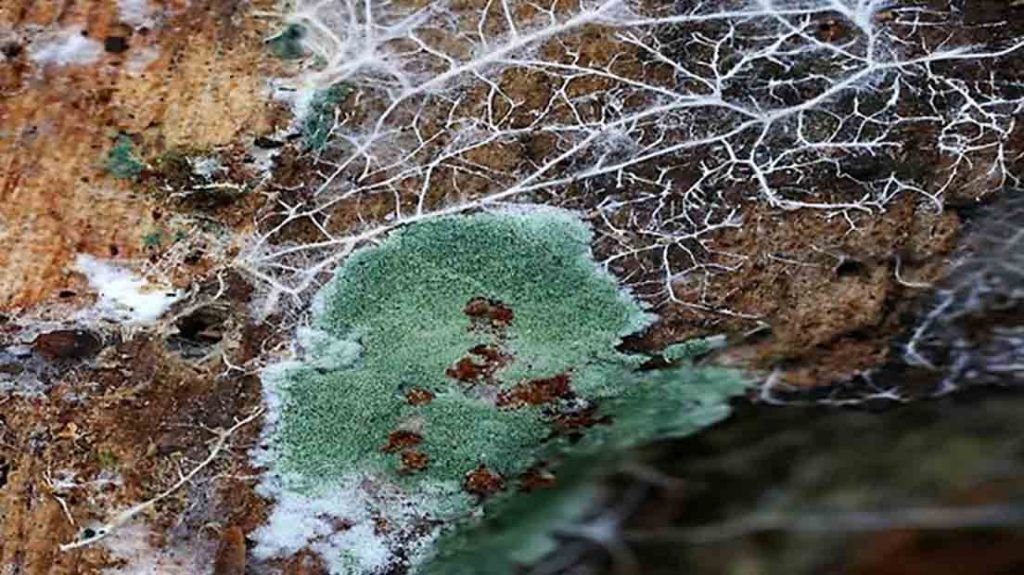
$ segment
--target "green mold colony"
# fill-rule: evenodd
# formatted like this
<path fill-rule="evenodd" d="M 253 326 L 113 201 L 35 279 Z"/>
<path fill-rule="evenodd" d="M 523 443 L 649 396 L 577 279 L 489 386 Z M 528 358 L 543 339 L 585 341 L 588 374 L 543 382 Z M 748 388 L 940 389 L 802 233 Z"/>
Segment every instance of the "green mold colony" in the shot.
<path fill-rule="evenodd" d="M 133 180 L 137 179 L 146 167 L 135 153 L 132 141 L 127 135 L 119 135 L 114 145 L 109 151 L 104 164 L 106 171 L 118 179 Z"/>
<path fill-rule="evenodd" d="M 265 42 L 268 48 L 273 55 L 283 60 L 297 60 L 304 57 L 308 54 L 302 44 L 307 34 L 306 29 L 300 25 L 296 24 L 289 24 L 282 29 L 279 33 L 268 39 Z"/>
<path fill-rule="evenodd" d="M 557 479 L 553 486 L 524 493 L 516 493 L 487 502 L 482 517 L 463 521 L 434 544 L 435 552 L 419 571 L 433 575 L 512 575 L 522 572 L 520 566 L 534 564 L 556 549 L 554 534 L 580 532 L 584 514 L 593 511 L 598 501 L 600 475 L 613 470 L 626 449 L 655 440 L 680 437 L 694 433 L 724 418 L 729 412 L 727 398 L 743 393 L 747 384 L 735 371 L 717 368 L 693 367 L 688 356 L 674 367 L 655 371 L 634 372 L 612 382 L 621 392 L 603 402 L 601 411 L 613 415 L 613 425 L 593 427 L 577 444 L 560 446 L 556 471 Z"/>
<path fill-rule="evenodd" d="M 321 152 L 326 147 L 335 119 L 335 111 L 338 105 L 346 99 L 353 90 L 351 86 L 341 83 L 325 89 L 317 90 L 312 96 L 307 110 L 300 121 L 299 131 L 302 144 L 305 149 L 317 153 Z"/>
<path fill-rule="evenodd" d="M 373 492 L 366 479 L 413 500 L 420 520 L 459 524 L 485 499 L 485 524 L 478 529 L 455 529 L 443 538 L 434 562 L 420 565 L 421 570 L 453 573 L 486 557 L 489 572 L 500 572 L 512 559 L 533 560 L 551 546 L 542 525 L 553 526 L 584 490 L 570 489 L 570 479 L 620 449 L 657 438 L 687 434 L 726 415 L 726 398 L 741 392 L 745 383 L 732 371 L 691 367 L 685 358 L 706 348 L 707 344 L 671 348 L 675 368 L 638 371 L 649 357 L 615 351 L 622 337 L 646 327 L 652 318 L 606 274 L 599 272 L 589 254 L 590 232 L 567 211 L 535 210 L 438 218 L 398 230 L 378 246 L 354 253 L 317 297 L 313 329 L 303 335 L 305 359 L 271 371 L 264 378 L 277 406 L 276 422 L 268 437 L 273 472 L 284 479 L 283 491 L 313 498 L 356 483 L 361 492 Z M 405 554 L 393 546 L 411 546 L 412 532 L 427 542 L 438 533 L 412 527 L 382 543 L 395 557 L 356 560 L 343 548 L 338 562 L 326 557 L 336 573 L 374 572 Z M 508 497 L 538 462 L 565 463 L 555 489 L 541 489 L 542 495 Z M 531 511 L 537 520 L 531 521 L 516 502 L 531 497 L 562 501 Z M 495 529 L 492 522 L 501 518 L 507 527 L 510 519 L 524 518 L 523 536 L 514 528 Z M 394 513 L 394 496 L 370 515 Z M 413 551 L 412 563 L 434 554 L 430 550 Z"/>

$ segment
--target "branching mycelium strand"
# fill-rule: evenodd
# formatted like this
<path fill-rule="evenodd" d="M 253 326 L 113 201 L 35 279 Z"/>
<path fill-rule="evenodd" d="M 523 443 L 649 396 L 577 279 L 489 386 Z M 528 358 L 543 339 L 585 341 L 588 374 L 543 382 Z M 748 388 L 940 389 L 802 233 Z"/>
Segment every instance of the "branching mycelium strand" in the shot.
<path fill-rule="evenodd" d="M 357 89 L 336 117 L 328 147 L 319 155 L 320 178 L 298 194 L 275 196 L 279 205 L 261 216 L 256 237 L 238 263 L 272 288 L 273 295 L 299 297 L 317 285 L 352 249 L 402 225 L 443 215 L 521 203 L 544 203 L 580 210 L 597 229 L 596 251 L 606 267 L 652 299 L 705 307 L 708 278 L 739 267 L 743 257 L 715 250 L 714 239 L 719 232 L 742 225 L 742 207 L 751 204 L 779 210 L 816 209 L 851 222 L 881 211 L 899 194 L 914 194 L 939 209 L 948 188 L 966 183 L 994 188 L 1014 179 L 1010 136 L 1024 104 L 1021 86 L 977 70 L 978 61 L 994 70 L 999 60 L 1020 54 L 1024 41 L 989 47 L 967 45 L 955 35 L 955 14 L 875 0 L 637 3 L 614 0 L 540 3 L 496 0 L 474 3 L 432 2 L 416 9 L 405 3 L 368 0 L 299 0 L 285 20 L 306 30 L 303 42 L 315 62 L 296 82 L 322 89 L 342 82 Z M 938 177 L 924 177 L 899 166 L 924 143 L 938 151 Z M 287 231 L 300 222 L 312 231 L 296 238 Z"/>

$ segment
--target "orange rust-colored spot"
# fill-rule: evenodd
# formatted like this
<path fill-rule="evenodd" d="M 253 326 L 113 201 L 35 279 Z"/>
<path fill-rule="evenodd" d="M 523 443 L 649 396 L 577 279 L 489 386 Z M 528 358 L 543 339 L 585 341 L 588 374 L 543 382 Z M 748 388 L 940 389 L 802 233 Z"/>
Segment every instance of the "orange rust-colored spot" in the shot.
<path fill-rule="evenodd" d="M 447 376 L 465 382 L 474 382 L 484 374 L 482 366 L 477 365 L 470 357 L 463 357 L 445 371 Z"/>
<path fill-rule="evenodd" d="M 408 450 L 402 452 L 400 459 L 401 465 L 398 473 L 407 474 L 427 469 L 429 458 L 427 454 L 414 450 Z"/>
<path fill-rule="evenodd" d="M 509 361 L 510 357 L 496 347 L 484 344 L 480 344 L 470 349 L 468 354 L 459 359 L 456 363 L 446 370 L 446 376 L 468 383 L 474 383 L 482 380 L 494 384 L 493 377 L 495 373 Z"/>
<path fill-rule="evenodd" d="M 420 388 L 412 388 L 407 391 L 405 395 L 406 402 L 410 405 L 415 406 L 421 406 L 430 403 L 436 395 L 428 390 Z"/>
<path fill-rule="evenodd" d="M 506 364 L 509 359 L 509 357 L 496 347 L 484 344 L 480 344 L 468 350 L 470 354 L 483 358 L 488 365 L 494 365 L 498 367 Z"/>
<path fill-rule="evenodd" d="M 467 473 L 463 485 L 463 489 L 467 492 L 485 498 L 505 489 L 505 483 L 504 479 L 501 475 L 490 470 L 485 465 L 481 464 L 475 469 Z"/>
<path fill-rule="evenodd" d="M 465 306 L 463 311 L 465 315 L 478 320 L 489 320 L 493 328 L 505 326 L 511 323 L 514 317 L 514 313 L 510 308 L 499 301 L 480 297 L 474 297 Z"/>
<path fill-rule="evenodd" d="M 58 330 L 41 334 L 32 342 L 33 350 L 46 358 L 51 360 L 72 359 L 82 359 L 97 354 L 104 346 L 98 335 L 86 330 Z"/>
<path fill-rule="evenodd" d="M 554 485 L 556 478 L 554 474 L 548 469 L 544 463 L 540 463 L 532 466 L 526 471 L 519 476 L 519 490 L 523 492 L 531 492 L 538 489 L 550 488 Z"/>
<path fill-rule="evenodd" d="M 553 402 L 558 399 L 572 397 L 573 393 L 570 387 L 570 376 L 564 373 L 548 378 L 535 379 L 525 382 L 518 383 L 510 389 L 499 394 L 497 402 L 498 407 L 516 408 L 528 405 L 536 406 Z"/>
<path fill-rule="evenodd" d="M 594 406 L 577 412 L 557 414 L 553 418 L 553 422 L 557 433 L 569 435 L 574 435 L 579 434 L 582 430 L 599 425 L 609 425 L 613 422 L 611 416 L 604 416 L 598 417 L 596 414 L 598 407 Z"/>
<path fill-rule="evenodd" d="M 236 525 L 229 527 L 222 532 L 215 559 L 212 574 L 217 575 L 244 575 L 246 562 L 246 554 L 245 537 L 241 528 Z"/>
<path fill-rule="evenodd" d="M 396 430 L 389 434 L 387 444 L 380 448 L 382 452 L 389 453 L 394 453 L 417 445 L 422 442 L 422 437 L 415 432 L 403 430 Z"/>

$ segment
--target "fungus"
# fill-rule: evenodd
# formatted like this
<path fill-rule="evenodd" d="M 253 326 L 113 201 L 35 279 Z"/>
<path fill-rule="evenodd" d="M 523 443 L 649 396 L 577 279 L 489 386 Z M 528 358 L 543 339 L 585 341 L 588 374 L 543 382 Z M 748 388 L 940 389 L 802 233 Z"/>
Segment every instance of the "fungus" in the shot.
<path fill-rule="evenodd" d="M 429 542 L 449 526 L 456 528 L 481 503 L 515 495 L 504 479 L 524 476 L 542 461 L 555 461 L 568 452 L 600 451 L 692 429 L 727 412 L 722 399 L 742 389 L 742 381 L 733 374 L 652 376 L 635 371 L 647 358 L 615 351 L 622 337 L 647 326 L 652 318 L 590 259 L 590 231 L 572 213 L 550 209 L 439 218 L 398 230 L 377 246 L 353 253 L 316 297 L 314 324 L 302 334 L 306 354 L 301 360 L 277 366 L 263 374 L 269 403 L 276 407 L 267 436 L 268 450 L 261 455 L 270 466 L 279 504 L 268 525 L 257 532 L 257 555 L 270 556 L 282 547 L 274 532 L 298 512 L 287 502 L 348 500 L 333 518 L 357 527 L 328 537 L 329 524 L 310 526 L 307 536 L 317 536 L 331 570 L 338 573 L 374 573 L 381 564 L 418 564 L 431 554 Z M 365 545 L 389 549 L 390 559 L 383 563 L 375 552 L 373 565 L 351 563 L 351 533 L 367 521 L 385 520 L 390 528 Z"/>

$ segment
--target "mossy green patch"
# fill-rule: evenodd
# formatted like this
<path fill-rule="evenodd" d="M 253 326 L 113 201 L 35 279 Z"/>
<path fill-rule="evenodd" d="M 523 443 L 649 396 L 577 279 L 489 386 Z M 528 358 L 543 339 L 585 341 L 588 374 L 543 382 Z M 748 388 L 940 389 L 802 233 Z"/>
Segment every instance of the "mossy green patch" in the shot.
<path fill-rule="evenodd" d="M 458 521 L 486 490 L 512 492 L 520 475 L 537 462 L 593 457 L 659 437 L 686 434 L 725 415 L 725 398 L 742 390 L 744 382 L 732 372 L 694 368 L 686 364 L 658 372 L 637 370 L 649 358 L 616 351 L 622 337 L 646 327 L 652 318 L 590 259 L 590 230 L 568 211 L 538 210 L 442 217 L 398 230 L 377 246 L 353 254 L 316 298 L 314 324 L 301 334 L 305 359 L 269 372 L 264 379 L 281 403 L 270 442 L 277 472 L 290 480 L 287 488 L 311 494 L 362 476 L 399 486 L 435 519 Z M 471 486 L 470 473 L 482 467 L 500 481 L 481 475 L 481 486 Z M 523 558 L 546 546 L 542 542 L 524 547 Z M 452 549 L 479 549 L 487 546 L 460 542 Z M 685 353 L 673 351 L 673 360 L 684 359 Z"/>
<path fill-rule="evenodd" d="M 152 248 L 158 248 L 163 244 L 165 237 L 165 232 L 161 228 L 144 235 L 142 239 L 142 246 L 147 249 Z"/>
<path fill-rule="evenodd" d="M 301 25 L 292 23 L 287 25 L 277 34 L 266 40 L 266 45 L 273 55 L 283 60 L 294 60 L 303 58 L 307 53 L 302 43 L 307 33 L 305 28 Z"/>
<path fill-rule="evenodd" d="M 338 105 L 348 97 L 354 88 L 346 84 L 340 83 L 325 89 L 317 91 L 312 97 L 309 106 L 301 121 L 300 131 L 302 144 L 308 150 L 315 152 L 320 152 L 326 147 L 335 119 L 335 111 Z"/>
<path fill-rule="evenodd" d="M 579 441 L 572 444 L 560 443 L 545 453 L 558 461 L 555 484 L 529 493 L 513 493 L 489 501 L 481 514 L 466 520 L 446 533 L 436 544 L 436 553 L 417 572 L 441 575 L 513 575 L 522 566 L 537 562 L 556 548 L 555 533 L 567 533 L 580 528 L 584 515 L 595 508 L 601 475 L 616 468 L 616 462 L 626 449 L 656 440 L 686 436 L 719 421 L 729 414 L 727 399 L 744 391 L 747 383 L 736 370 L 693 366 L 691 360 L 716 344 L 715 340 L 694 340 L 686 345 L 672 346 L 675 365 L 661 370 L 620 372 L 608 387 L 619 390 L 603 398 L 601 411 L 613 417 L 612 425 L 594 427 Z"/>
<path fill-rule="evenodd" d="M 318 344 L 311 347 L 307 364 L 285 373 L 285 399 L 280 436 L 285 466 L 307 477 L 336 477 L 353 472 L 396 473 L 396 457 L 381 450 L 392 430 L 414 428 L 423 438 L 419 449 L 430 458 L 427 468 L 405 480 L 460 483 L 466 473 L 482 464 L 505 476 L 520 472 L 533 461 L 537 447 L 552 431 L 541 406 L 504 410 L 473 392 L 495 392 L 455 380 L 445 372 L 477 345 L 503 345 L 514 359 L 497 374 L 496 389 L 505 389 L 520 381 L 571 372 L 581 382 L 604 379 L 589 372 L 630 363 L 628 358 L 613 349 L 621 337 L 646 325 L 647 317 L 636 303 L 619 291 L 611 277 L 598 273 L 588 254 L 589 231 L 569 214 L 547 211 L 530 214 L 486 214 L 438 219 L 396 232 L 379 247 L 354 253 L 319 297 Z M 502 336 L 489 329 L 474 329 L 465 309 L 475 297 L 504 303 L 515 315 Z M 346 344 L 363 348 L 357 365 L 344 369 L 320 369 L 330 350 Z M 405 396 L 412 389 L 426 390 L 435 397 L 423 406 L 410 405 Z"/>
<path fill-rule="evenodd" d="M 114 146 L 109 150 L 105 163 L 105 170 L 116 178 L 135 180 L 140 176 L 145 166 L 135 153 L 132 141 L 128 136 L 121 134 L 117 139 Z"/>
<path fill-rule="evenodd" d="M 587 467 L 602 463 L 592 458 L 586 458 L 563 464 L 559 469 L 556 487 L 501 498 L 486 506 L 484 518 L 469 521 L 459 529 L 451 530 L 437 542 L 437 551 L 428 562 L 413 572 L 442 575 L 513 575 L 518 567 L 535 563 L 558 548 L 553 534 L 559 532 L 568 533 L 578 526 L 584 515 L 593 509 L 600 500 L 600 491 L 594 481 L 595 474 Z"/>

